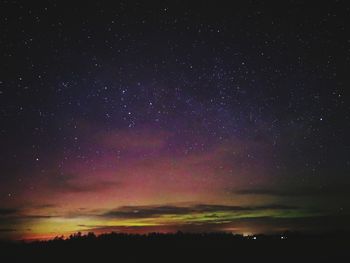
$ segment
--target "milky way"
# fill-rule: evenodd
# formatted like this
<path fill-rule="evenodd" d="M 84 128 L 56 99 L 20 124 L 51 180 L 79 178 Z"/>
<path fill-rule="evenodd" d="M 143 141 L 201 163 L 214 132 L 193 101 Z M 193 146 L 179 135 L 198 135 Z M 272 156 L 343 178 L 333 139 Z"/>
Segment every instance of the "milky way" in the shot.
<path fill-rule="evenodd" d="M 208 232 L 225 231 L 245 234 L 290 231 L 331 231 L 349 228 L 349 155 L 349 104 L 345 98 L 345 90 L 350 83 L 348 72 L 350 58 L 346 19 L 350 12 L 349 5 L 344 1 L 333 1 L 315 6 L 297 1 L 286 1 L 282 4 L 269 5 L 250 1 L 233 4 L 190 4 L 186 1 L 164 1 L 148 3 L 125 1 L 110 5 L 99 2 L 81 5 L 65 4 L 61 1 L 51 1 L 43 5 L 8 1 L 1 3 L 0 146 L 0 235 L 5 238 L 48 238 L 80 231 L 101 233 L 113 231 L 135 233 L 188 231 L 193 232 Z"/>

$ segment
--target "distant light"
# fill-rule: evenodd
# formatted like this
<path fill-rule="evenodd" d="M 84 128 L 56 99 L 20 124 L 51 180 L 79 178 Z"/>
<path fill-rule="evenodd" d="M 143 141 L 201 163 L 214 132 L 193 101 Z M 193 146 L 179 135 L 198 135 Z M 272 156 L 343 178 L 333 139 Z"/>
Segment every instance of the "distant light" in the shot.
<path fill-rule="evenodd" d="M 253 240 L 256 240 L 258 238 L 255 236 L 254 235 Z"/>

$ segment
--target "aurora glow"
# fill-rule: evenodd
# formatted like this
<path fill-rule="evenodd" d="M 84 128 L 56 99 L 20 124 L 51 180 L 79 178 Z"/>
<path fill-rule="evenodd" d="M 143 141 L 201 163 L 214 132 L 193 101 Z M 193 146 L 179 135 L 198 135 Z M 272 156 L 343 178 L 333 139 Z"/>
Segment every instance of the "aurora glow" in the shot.
<path fill-rule="evenodd" d="M 344 23 L 343 4 L 339 3 L 312 11 L 289 1 L 275 13 L 273 7 L 256 3 L 237 4 L 236 8 L 215 5 L 201 6 L 184 3 L 133 4 L 127 1 L 115 6 L 88 4 L 83 7 L 53 1 L 44 6 L 18 2 L 1 4 L 1 15 L 5 28 L 1 34 L 1 60 L 4 68 L 0 77 L 1 156 L 0 177 L 0 239 L 45 239 L 80 231 L 102 233 L 111 231 L 133 233 L 164 232 L 208 232 L 225 231 L 244 234 L 267 233 L 286 231 L 328 231 L 348 229 L 349 193 L 349 106 L 342 95 L 350 80 L 344 70 L 349 68 L 349 52 L 345 51 L 346 38 L 342 39 L 335 32 Z"/>

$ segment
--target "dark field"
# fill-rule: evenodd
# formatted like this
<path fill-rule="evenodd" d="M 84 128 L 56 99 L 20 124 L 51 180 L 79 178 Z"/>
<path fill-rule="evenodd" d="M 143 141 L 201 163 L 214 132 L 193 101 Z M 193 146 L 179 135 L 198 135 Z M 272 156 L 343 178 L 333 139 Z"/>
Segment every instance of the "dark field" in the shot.
<path fill-rule="evenodd" d="M 349 242 L 345 236 L 335 235 L 312 236 L 300 235 L 269 236 L 244 237 L 239 235 L 221 234 L 165 234 L 133 235 L 115 234 L 104 234 L 97 237 L 92 234 L 85 236 L 77 235 L 66 240 L 60 239 L 28 243 L 13 243 L 3 242 L 0 249 L 2 256 L 6 260 L 1 262 L 105 262 L 197 262 L 205 260 L 207 262 L 312 262 L 349 262 Z"/>

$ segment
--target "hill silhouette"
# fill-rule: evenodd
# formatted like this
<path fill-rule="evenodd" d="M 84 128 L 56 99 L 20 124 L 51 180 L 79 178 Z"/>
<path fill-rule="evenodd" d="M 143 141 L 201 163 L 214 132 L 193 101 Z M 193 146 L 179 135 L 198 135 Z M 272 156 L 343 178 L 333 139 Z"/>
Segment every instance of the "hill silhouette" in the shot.
<path fill-rule="evenodd" d="M 0 246 L 1 256 L 9 262 L 116 262 L 197 262 L 205 260 L 211 262 L 236 262 L 241 259 L 245 262 L 257 262 L 261 261 L 276 262 L 337 262 L 348 258 L 349 242 L 345 235 L 306 235 L 294 233 L 285 233 L 281 235 L 262 235 L 243 237 L 245 236 L 223 233 L 200 233 L 196 234 L 179 232 L 174 234 L 151 233 L 146 235 L 140 235 L 115 233 L 103 234 L 97 236 L 93 233 L 83 234 L 77 233 L 67 238 L 59 237 L 46 241 L 22 242 L 2 242 Z"/>

